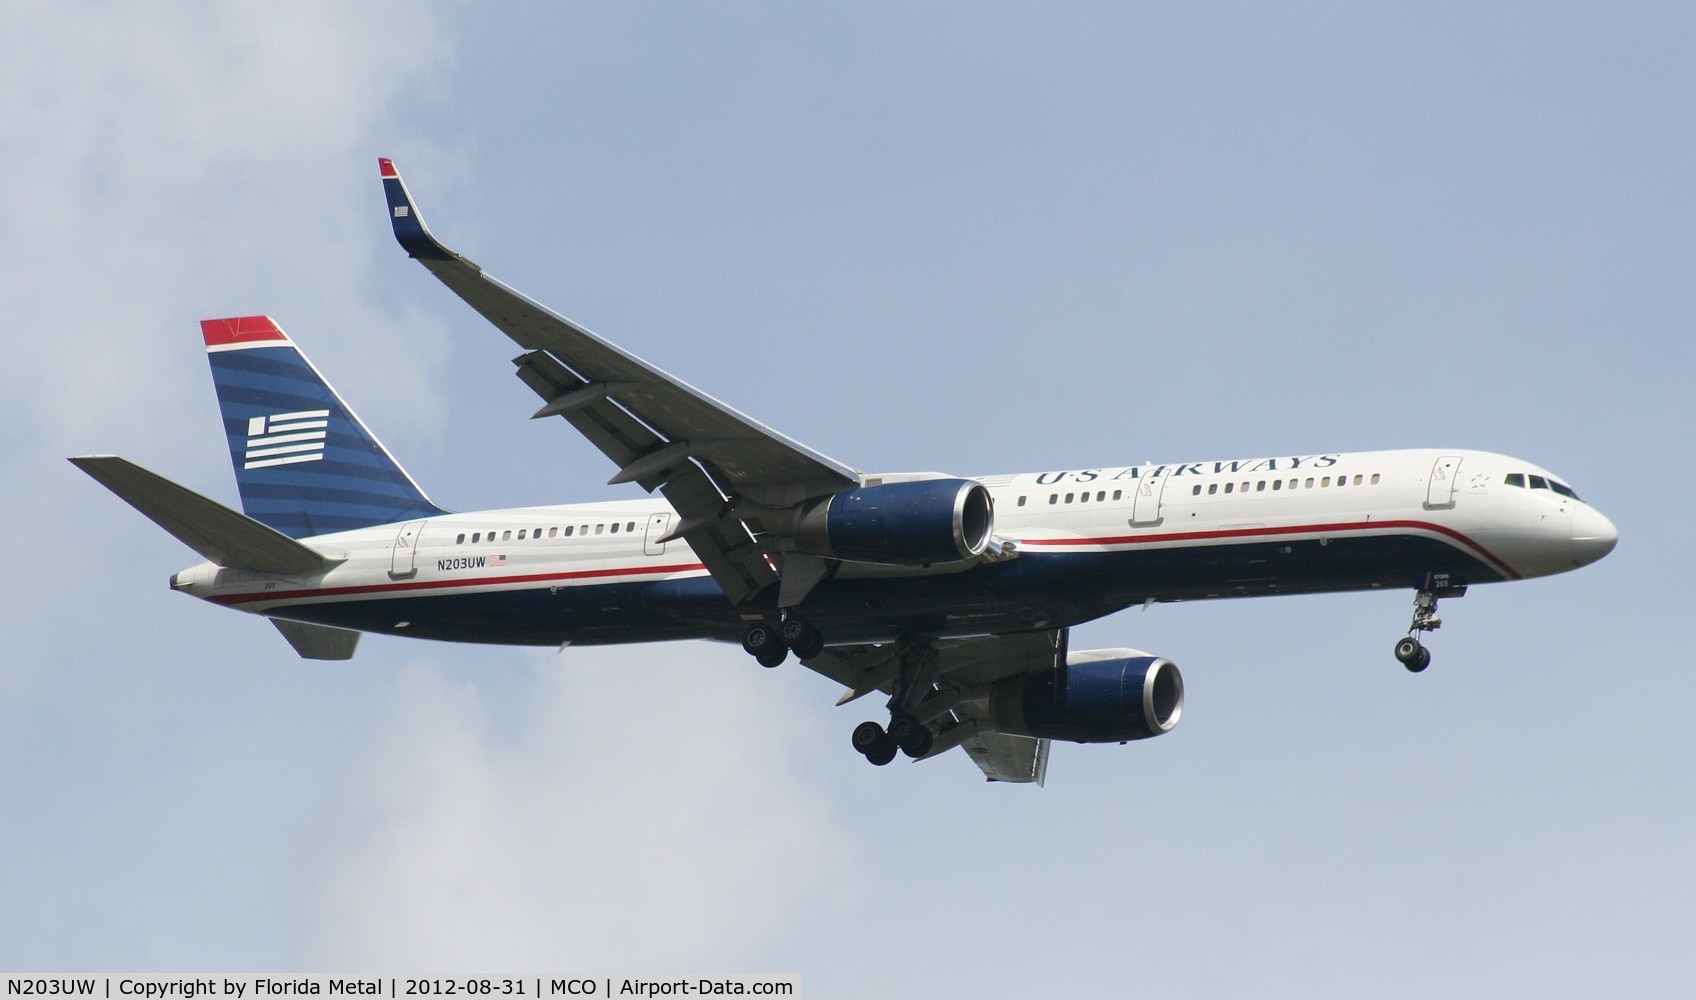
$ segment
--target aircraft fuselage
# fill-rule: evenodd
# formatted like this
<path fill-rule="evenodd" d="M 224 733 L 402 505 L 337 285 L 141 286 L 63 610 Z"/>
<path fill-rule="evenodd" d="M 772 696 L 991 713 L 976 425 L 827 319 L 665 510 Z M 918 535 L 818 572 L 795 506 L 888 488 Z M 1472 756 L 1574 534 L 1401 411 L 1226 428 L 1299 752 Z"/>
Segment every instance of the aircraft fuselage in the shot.
<path fill-rule="evenodd" d="M 1146 602 L 1379 589 L 1440 589 L 1560 573 L 1602 558 L 1614 543 L 1613 525 L 1568 490 L 1507 485 L 1516 473 L 1521 482 L 1561 483 L 1532 464 L 1491 453 L 1457 450 L 1405 450 L 1118 467 L 979 477 L 994 497 L 995 534 L 1015 547 L 1016 557 L 913 568 L 848 562 L 809 594 L 802 610 L 833 642 L 881 641 L 915 633 L 938 637 L 1065 627 Z M 358 630 L 455 641 L 540 645 L 593 644 L 692 638 L 736 640 L 749 623 L 774 614 L 776 595 L 732 605 L 684 540 L 665 538 L 677 515 L 663 499 L 635 500 L 461 513 L 301 539 L 341 564 L 312 577 L 268 575 L 204 563 L 173 576 L 173 587 L 214 603 L 266 615 Z"/>

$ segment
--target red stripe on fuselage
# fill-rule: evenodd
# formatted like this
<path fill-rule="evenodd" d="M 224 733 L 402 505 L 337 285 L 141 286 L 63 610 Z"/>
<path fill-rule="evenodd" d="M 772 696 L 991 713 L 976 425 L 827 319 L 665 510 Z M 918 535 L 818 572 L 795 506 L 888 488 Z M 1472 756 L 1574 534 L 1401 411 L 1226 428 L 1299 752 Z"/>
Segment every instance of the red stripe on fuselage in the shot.
<path fill-rule="evenodd" d="M 250 603 L 265 603 L 321 597 L 334 597 L 473 587 L 480 587 L 578 580 L 600 577 L 612 578 L 637 575 L 682 573 L 705 570 L 703 563 L 655 567 L 646 566 L 481 578 L 406 582 L 216 596 L 209 598 L 212 602 L 227 605 Z"/>
<path fill-rule="evenodd" d="M 1448 537 L 1476 553 L 1509 579 L 1518 579 L 1520 575 L 1483 546 L 1461 532 L 1434 523 L 1408 520 L 1388 520 L 1310 525 L 1297 525 L 1100 537 L 1024 539 L 1017 543 L 1023 546 L 1102 546 L 1230 539 L 1247 539 L 1265 536 L 1377 531 L 1388 529 L 1410 529 L 1428 531 Z"/>

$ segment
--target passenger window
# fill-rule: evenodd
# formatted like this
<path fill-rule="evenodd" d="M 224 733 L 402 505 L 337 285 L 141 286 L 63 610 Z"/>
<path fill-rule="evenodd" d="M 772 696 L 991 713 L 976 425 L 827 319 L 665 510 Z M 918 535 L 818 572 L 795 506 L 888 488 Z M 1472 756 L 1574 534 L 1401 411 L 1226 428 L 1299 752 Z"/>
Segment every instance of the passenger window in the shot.
<path fill-rule="evenodd" d="M 1283 484 L 1283 480 L 1274 480 L 1272 484 L 1273 491 L 1281 491 Z"/>
<path fill-rule="evenodd" d="M 635 521 L 630 521 L 632 522 L 627 522 L 626 529 L 627 533 L 632 533 L 635 529 Z"/>
<path fill-rule="evenodd" d="M 1525 476 L 1521 473 L 1513 473 L 1505 476 L 1503 485 L 1523 488 L 1525 485 Z"/>
<path fill-rule="evenodd" d="M 558 531 L 558 527 L 550 527 L 548 530 L 548 537 L 553 538 L 557 536 Z"/>
<path fill-rule="evenodd" d="M 1258 481 L 1256 485 L 1256 492 L 1264 491 L 1266 487 L 1266 481 Z"/>
<path fill-rule="evenodd" d="M 1122 491 L 1118 490 L 1114 490 L 1111 498 L 1115 501 L 1121 500 L 1122 496 Z"/>
<path fill-rule="evenodd" d="M 1073 503 L 1075 495 L 1074 493 L 1069 493 L 1065 495 L 1065 502 L 1069 504 Z"/>
<path fill-rule="evenodd" d="M 617 522 L 611 524 L 610 533 L 618 533 L 620 526 Z"/>
<path fill-rule="evenodd" d="M 526 535 L 526 529 L 520 529 L 518 533 L 518 539 L 521 540 L 525 539 Z"/>
<path fill-rule="evenodd" d="M 1058 502 L 1058 494 L 1051 494 L 1049 504 L 1053 505 Z"/>
<path fill-rule="evenodd" d="M 1370 485 L 1377 485 L 1380 481 L 1380 474 L 1371 474 L 1369 482 Z"/>
<path fill-rule="evenodd" d="M 1197 483 L 1192 489 L 1192 495 L 1200 496 L 1201 491 L 1201 485 Z"/>
<path fill-rule="evenodd" d="M 1331 478 L 1328 476 L 1322 478 L 1321 483 L 1321 488 L 1329 487 L 1331 484 Z"/>
<path fill-rule="evenodd" d="M 1209 484 L 1208 489 L 1208 495 L 1216 495 L 1218 491 L 1218 483 Z"/>
<path fill-rule="evenodd" d="M 564 529 L 564 537 L 571 537 L 574 532 L 574 526 L 568 525 Z"/>
<path fill-rule="evenodd" d="M 1315 481 L 1311 476 L 1305 480 L 1305 488 L 1312 489 L 1314 486 Z"/>
<path fill-rule="evenodd" d="M 1085 503 L 1089 502 L 1090 498 L 1090 494 L 1087 492 L 1085 492 L 1081 494 L 1080 493 L 1079 502 Z"/>
<path fill-rule="evenodd" d="M 510 540 L 512 534 L 511 530 L 507 530 L 502 533 L 502 540 Z"/>
<path fill-rule="evenodd" d="M 1363 476 L 1359 474 L 1356 474 L 1353 479 L 1353 483 L 1356 487 L 1363 484 Z"/>
<path fill-rule="evenodd" d="M 1104 502 L 1106 497 L 1105 491 L 1098 491 L 1096 498 L 1096 502 Z"/>
<path fill-rule="evenodd" d="M 598 535 L 603 534 L 605 526 L 604 523 L 599 523 L 595 525 L 595 534 Z"/>
<path fill-rule="evenodd" d="M 1227 482 L 1224 487 L 1224 492 L 1227 494 L 1231 494 L 1234 489 L 1234 483 Z"/>
<path fill-rule="evenodd" d="M 1026 505 L 1027 496 L 1020 495 L 1017 500 L 1017 506 L 1022 507 Z"/>
<path fill-rule="evenodd" d="M 473 533 L 472 538 L 472 542 L 475 543 L 481 541 L 481 533 Z"/>
<path fill-rule="evenodd" d="M 1547 481 L 1544 477 L 1536 475 L 1530 475 L 1529 478 L 1530 487 L 1533 489 L 1548 489 L 1548 485 Z"/>

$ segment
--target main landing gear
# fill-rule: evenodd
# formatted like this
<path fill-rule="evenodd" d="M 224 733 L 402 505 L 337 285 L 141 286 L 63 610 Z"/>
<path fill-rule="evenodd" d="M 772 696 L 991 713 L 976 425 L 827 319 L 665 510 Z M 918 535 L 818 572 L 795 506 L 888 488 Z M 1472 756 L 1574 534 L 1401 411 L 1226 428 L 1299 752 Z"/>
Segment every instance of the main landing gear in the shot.
<path fill-rule="evenodd" d="M 873 721 L 862 722 L 852 733 L 852 746 L 874 765 L 885 766 L 894 759 L 898 750 L 911 758 L 917 759 L 926 756 L 933 747 L 935 737 L 933 731 L 911 714 L 903 711 L 893 711 L 888 729 Z"/>
<path fill-rule="evenodd" d="M 1416 592 L 1414 612 L 1408 635 L 1397 641 L 1394 650 L 1395 658 L 1411 672 L 1418 673 L 1427 668 L 1431 661 L 1430 651 L 1420 642 L 1419 633 L 1436 630 L 1441 627 L 1441 620 L 1436 613 L 1439 597 L 1462 597 L 1466 591 L 1465 586 L 1439 586 L 1431 588 L 1422 588 Z"/>
<path fill-rule="evenodd" d="M 763 666 L 771 668 L 782 664 L 791 650 L 802 660 L 816 656 L 823 650 L 824 640 L 818 629 L 799 616 L 787 615 L 775 626 L 763 622 L 752 625 L 743 633 L 742 647 Z"/>
<path fill-rule="evenodd" d="M 936 657 L 929 647 L 921 643 L 904 648 L 890 680 L 893 688 L 889 702 L 890 720 L 886 728 L 874 721 L 863 722 L 853 730 L 852 744 L 872 765 L 885 766 L 894 759 L 898 751 L 913 759 L 919 759 L 931 754 L 937 735 L 925 719 L 946 711 L 933 696 L 938 675 Z"/>

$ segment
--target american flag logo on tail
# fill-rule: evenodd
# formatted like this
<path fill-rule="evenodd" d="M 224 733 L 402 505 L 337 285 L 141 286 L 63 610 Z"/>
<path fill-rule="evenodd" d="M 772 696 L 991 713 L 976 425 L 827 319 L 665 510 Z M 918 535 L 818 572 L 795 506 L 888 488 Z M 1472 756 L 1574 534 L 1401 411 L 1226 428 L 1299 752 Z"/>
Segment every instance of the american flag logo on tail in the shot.
<path fill-rule="evenodd" d="M 329 411 L 325 409 L 276 414 L 250 418 L 243 468 L 248 470 L 287 464 L 323 460 Z"/>

